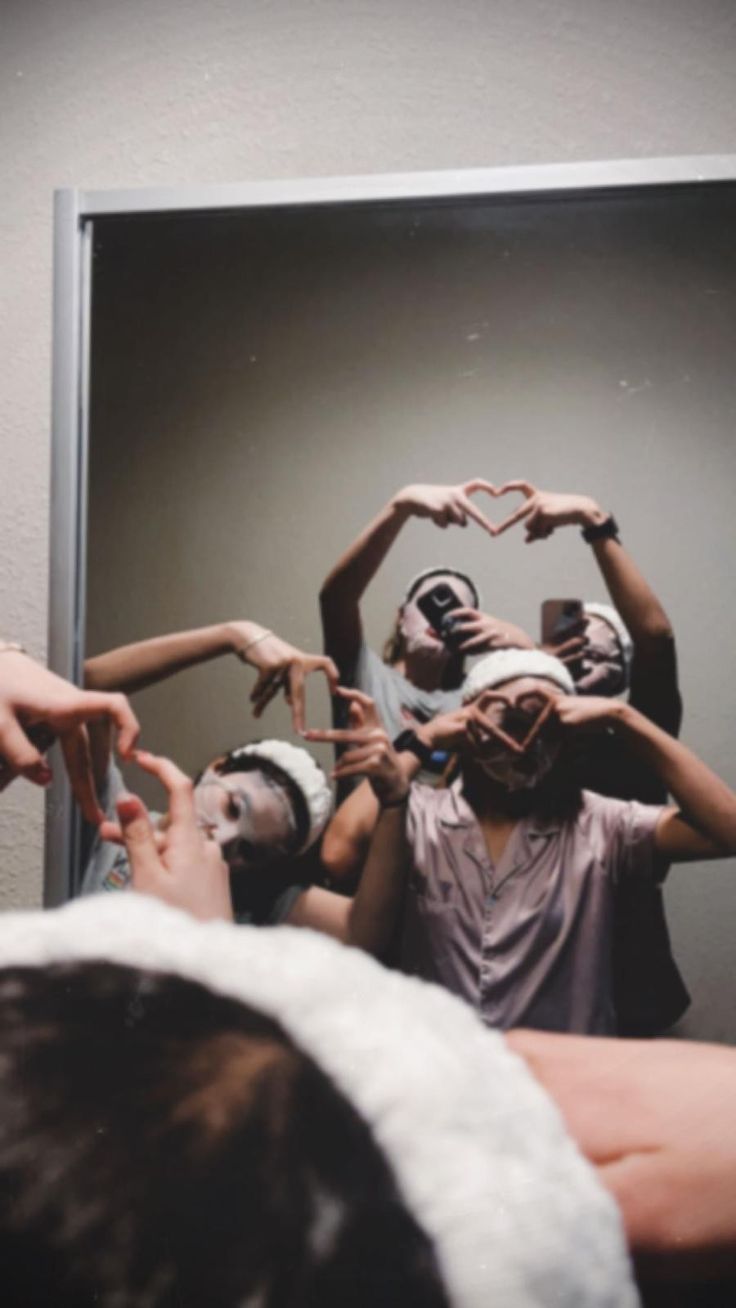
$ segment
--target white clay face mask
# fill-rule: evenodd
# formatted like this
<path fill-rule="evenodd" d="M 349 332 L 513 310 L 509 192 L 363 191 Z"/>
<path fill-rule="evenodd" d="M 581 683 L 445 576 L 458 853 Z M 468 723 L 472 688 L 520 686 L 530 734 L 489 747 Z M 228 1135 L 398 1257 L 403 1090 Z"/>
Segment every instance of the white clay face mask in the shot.
<path fill-rule="evenodd" d="M 488 776 L 511 792 L 535 788 L 551 769 L 559 752 L 559 747 L 556 742 L 549 743 L 539 738 L 524 755 L 519 756 L 501 745 L 497 751 L 475 757 L 475 762 Z"/>
<path fill-rule="evenodd" d="M 292 844 L 296 826 L 291 804 L 284 789 L 258 770 L 223 775 L 208 767 L 195 787 L 195 803 L 198 825 L 216 839 L 230 867 L 259 865 L 284 855 Z"/>
<path fill-rule="evenodd" d="M 596 615 L 592 615 L 587 618 L 585 635 L 586 641 L 586 648 L 583 655 L 581 676 L 577 680 L 578 690 L 582 693 L 605 695 L 617 695 L 626 689 L 627 675 L 625 661 L 619 640 L 609 623 Z"/>

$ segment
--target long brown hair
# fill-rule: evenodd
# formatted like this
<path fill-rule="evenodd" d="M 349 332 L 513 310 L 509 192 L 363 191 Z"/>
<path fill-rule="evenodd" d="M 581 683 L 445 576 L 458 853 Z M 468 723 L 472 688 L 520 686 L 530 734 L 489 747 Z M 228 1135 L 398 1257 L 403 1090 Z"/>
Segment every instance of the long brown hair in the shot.
<path fill-rule="evenodd" d="M 388 1161 L 364 1119 L 324 1073 L 270 1017 L 184 978 L 102 962 L 81 962 L 37 968 L 0 969 L 0 1252 L 6 1308 L 58 1303 L 83 1308 L 202 1308 L 235 1308 L 247 1301 L 298 1308 L 362 1308 L 393 1303 L 449 1308 L 434 1247 L 405 1204 Z M 340 1215 L 328 1239 L 320 1240 L 314 1233 L 325 1209 Z"/>

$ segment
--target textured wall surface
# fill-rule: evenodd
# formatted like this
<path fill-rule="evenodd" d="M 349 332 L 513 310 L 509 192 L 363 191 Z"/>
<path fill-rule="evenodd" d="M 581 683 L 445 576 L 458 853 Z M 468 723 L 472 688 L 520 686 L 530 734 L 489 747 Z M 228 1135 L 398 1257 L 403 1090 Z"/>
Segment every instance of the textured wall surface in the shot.
<path fill-rule="evenodd" d="M 51 291 L 52 188 L 134 186 L 655 155 L 732 151 L 736 137 L 734 70 L 736 18 L 731 0 L 427 0 L 207 0 L 85 0 L 3 0 L 0 16 L 0 161 L 5 191 L 0 220 L 0 355 L 4 369 L 0 404 L 0 628 L 43 657 L 46 637 Z M 3 797 L 0 815 L 0 908 L 41 901 L 42 798 L 20 783 Z"/>

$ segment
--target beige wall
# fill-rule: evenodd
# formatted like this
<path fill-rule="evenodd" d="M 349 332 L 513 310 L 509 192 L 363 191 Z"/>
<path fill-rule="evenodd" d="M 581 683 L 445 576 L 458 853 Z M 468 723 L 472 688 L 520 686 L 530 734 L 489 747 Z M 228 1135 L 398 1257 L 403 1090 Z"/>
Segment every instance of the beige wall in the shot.
<path fill-rule="evenodd" d="M 734 15 L 730 0 L 630 0 L 612 5 L 599 0 L 416 0 L 396 6 L 395 0 L 204 4 L 199 0 L 96 0 L 4 0 L 0 22 L 0 160 L 5 189 L 0 221 L 0 338 L 4 380 L 0 410 L 0 626 L 42 657 L 45 649 L 48 504 L 51 244 L 51 196 L 54 186 L 135 186 L 594 158 L 718 152 L 733 149 L 736 108 L 733 93 Z M 0 906 L 9 907 L 40 902 L 42 825 L 40 796 L 18 784 L 3 798 L 0 816 Z"/>

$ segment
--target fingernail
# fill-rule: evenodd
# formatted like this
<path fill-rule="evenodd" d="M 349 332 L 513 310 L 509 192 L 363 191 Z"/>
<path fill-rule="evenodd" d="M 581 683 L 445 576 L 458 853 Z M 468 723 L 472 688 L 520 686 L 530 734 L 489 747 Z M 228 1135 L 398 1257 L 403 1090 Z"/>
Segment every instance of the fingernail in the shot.
<path fill-rule="evenodd" d="M 26 773 L 27 778 L 36 784 L 43 786 L 47 786 L 52 780 L 52 772 L 50 767 L 45 762 L 41 762 L 29 768 Z"/>
<path fill-rule="evenodd" d="M 117 800 L 116 808 L 119 816 L 123 821 L 132 819 L 138 816 L 138 806 L 133 796 L 128 795 L 125 798 L 121 797 Z"/>

